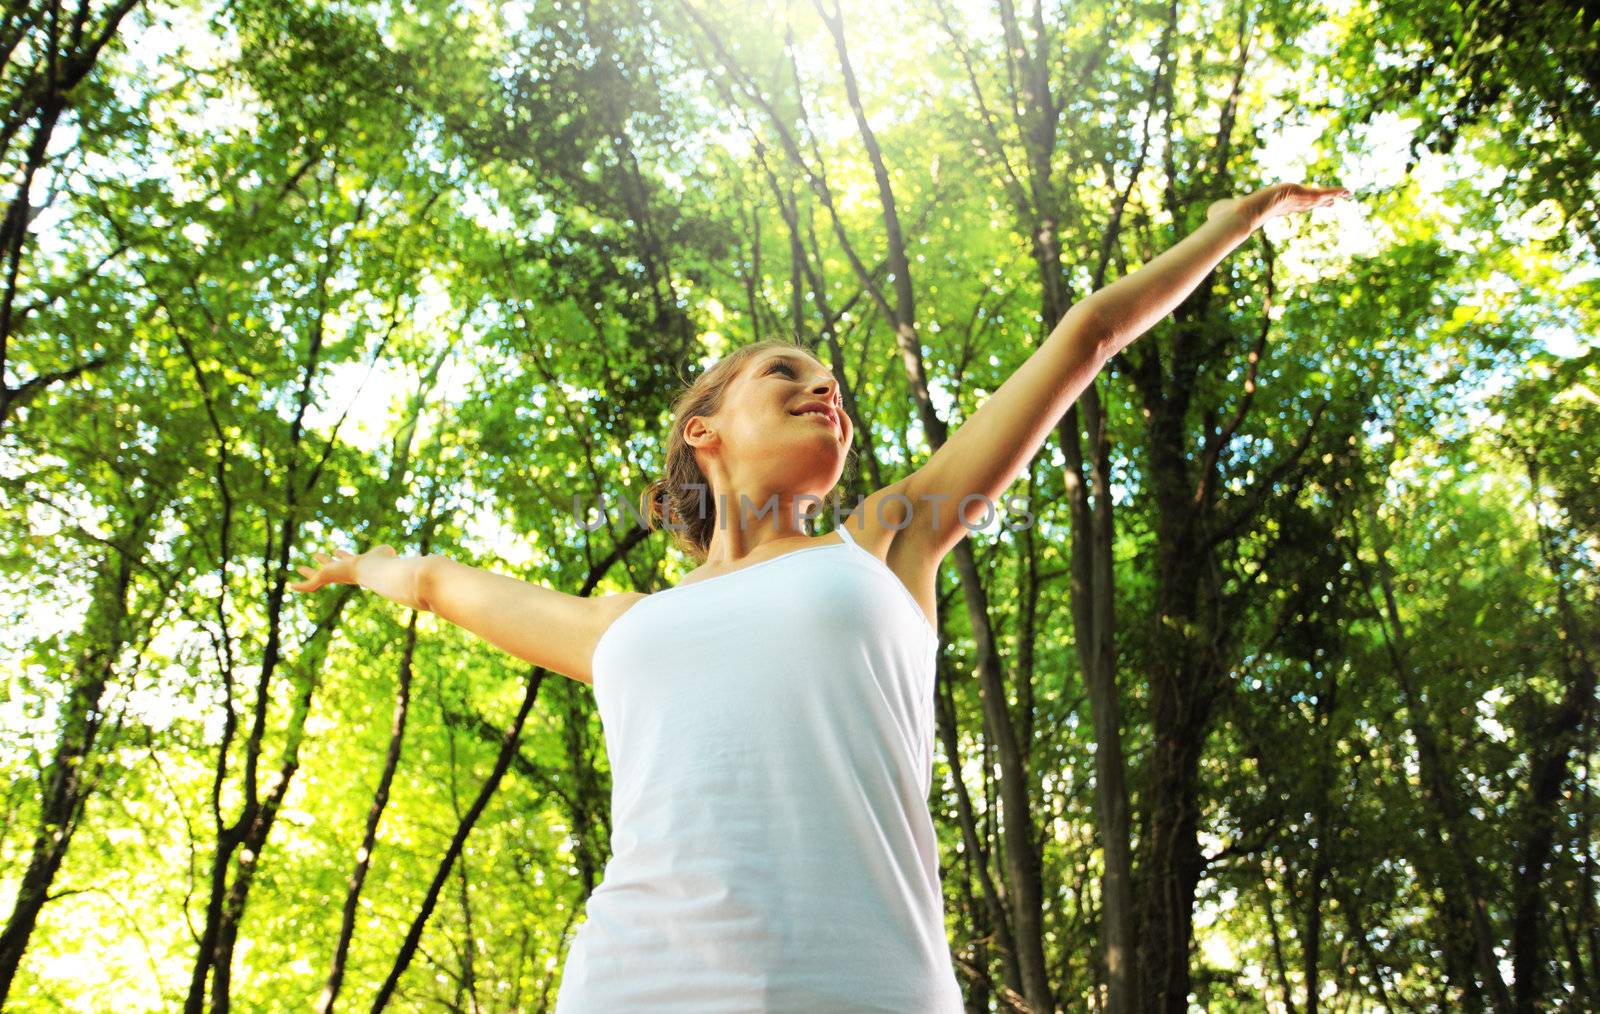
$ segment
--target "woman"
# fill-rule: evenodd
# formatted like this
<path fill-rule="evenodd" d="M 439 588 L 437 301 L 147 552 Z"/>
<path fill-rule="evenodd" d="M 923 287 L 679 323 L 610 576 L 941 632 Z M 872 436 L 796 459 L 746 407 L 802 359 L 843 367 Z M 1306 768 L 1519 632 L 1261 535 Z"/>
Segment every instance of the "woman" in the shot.
<path fill-rule="evenodd" d="M 1270 218 L 1330 204 L 1351 191 L 1286 183 L 1211 205 L 1205 225 L 1152 262 L 1075 305 L 1023 365 L 914 473 L 870 495 L 826 535 L 811 536 L 804 525 L 843 475 L 854 431 L 829 368 L 797 346 L 769 340 L 741 348 L 705 372 L 676 404 L 666 474 L 643 497 L 650 526 L 667 524 L 701 565 L 664 591 L 581 598 L 435 557 L 405 560 L 383 545 L 365 554 L 319 555 L 296 590 L 353 582 L 413 608 L 430 610 L 523 659 L 593 686 L 613 775 L 613 854 L 566 960 L 556 1014 L 683 1011 L 956 1014 L 964 1008 L 945 933 L 936 840 L 926 801 L 931 787 L 935 656 L 938 648 L 935 578 L 941 560 L 1025 468 L 1055 422 L 1113 354 L 1170 312 L 1227 254 Z"/>

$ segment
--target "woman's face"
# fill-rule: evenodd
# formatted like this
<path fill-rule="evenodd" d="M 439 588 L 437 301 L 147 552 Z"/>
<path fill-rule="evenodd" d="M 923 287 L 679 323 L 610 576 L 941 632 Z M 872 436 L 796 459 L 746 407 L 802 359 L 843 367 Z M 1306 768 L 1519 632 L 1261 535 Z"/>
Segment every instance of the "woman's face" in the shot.
<path fill-rule="evenodd" d="M 799 350 L 775 349 L 758 353 L 728 387 L 721 409 L 714 415 L 690 420 L 689 437 L 710 430 L 717 436 L 713 442 L 691 440 L 700 450 L 702 467 L 719 492 L 776 491 L 825 497 L 840 480 L 852 436 L 851 420 L 843 410 L 838 383 L 823 363 Z"/>

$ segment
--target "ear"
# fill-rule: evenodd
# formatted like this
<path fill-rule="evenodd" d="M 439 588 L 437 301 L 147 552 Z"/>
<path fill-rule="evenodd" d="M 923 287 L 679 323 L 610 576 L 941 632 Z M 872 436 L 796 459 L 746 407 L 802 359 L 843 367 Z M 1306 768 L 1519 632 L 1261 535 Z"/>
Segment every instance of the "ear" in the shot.
<path fill-rule="evenodd" d="M 684 437 L 687 444 L 696 449 L 708 449 L 716 445 L 720 439 L 713 429 L 707 424 L 704 417 L 694 416 L 686 424 L 684 430 Z"/>

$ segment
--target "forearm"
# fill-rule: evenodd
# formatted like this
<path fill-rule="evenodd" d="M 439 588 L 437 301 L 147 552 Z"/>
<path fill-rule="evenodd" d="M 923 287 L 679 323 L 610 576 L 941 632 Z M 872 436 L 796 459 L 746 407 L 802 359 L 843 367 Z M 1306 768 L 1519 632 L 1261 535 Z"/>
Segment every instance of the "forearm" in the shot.
<path fill-rule="evenodd" d="M 1091 294 L 1073 308 L 1090 315 L 1102 333 L 1102 351 L 1107 360 L 1173 311 L 1230 252 L 1247 240 L 1256 228 L 1256 220 L 1245 212 L 1234 210 L 1208 220 L 1194 232 L 1140 268 Z"/>
<path fill-rule="evenodd" d="M 425 569 L 431 567 L 430 557 L 363 556 L 356 563 L 354 569 L 357 584 L 412 609 L 426 612 L 429 608 L 423 595 Z"/>

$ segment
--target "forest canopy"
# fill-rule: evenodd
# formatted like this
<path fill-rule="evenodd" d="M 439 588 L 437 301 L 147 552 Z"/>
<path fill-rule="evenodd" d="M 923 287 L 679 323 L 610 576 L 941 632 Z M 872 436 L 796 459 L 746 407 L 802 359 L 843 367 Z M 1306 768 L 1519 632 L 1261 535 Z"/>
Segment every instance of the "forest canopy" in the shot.
<path fill-rule="evenodd" d="M 573 933 L 610 855 L 610 771 L 592 689 L 352 585 L 292 594 L 311 552 L 392 545 L 589 597 L 672 586 L 695 562 L 623 507 L 663 471 L 673 402 L 687 380 L 737 346 L 773 336 L 801 341 L 835 372 L 855 436 L 845 503 L 910 475 L 1039 347 L 1068 309 L 1193 233 L 1214 201 L 1284 181 L 1350 187 L 1353 200 L 1263 227 L 1157 326 L 1109 359 L 1012 486 L 1032 520 L 974 530 L 941 567 L 932 794 L 951 955 L 970 1011 L 1600 1010 L 1600 860 L 1596 669 L 1600 656 L 1600 5 L 1542 2 L 1131 3 L 988 0 L 695 0 L 314 2 L 310 0 L 18 0 L 0 18 L 0 848 L 0 1007 L 15 1011 L 550 1010 Z"/>

